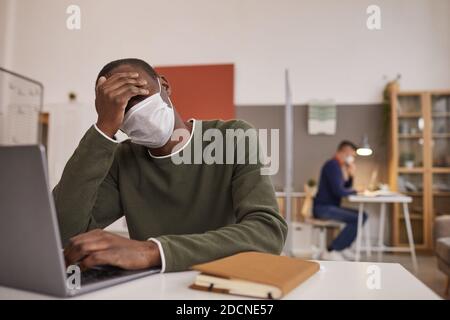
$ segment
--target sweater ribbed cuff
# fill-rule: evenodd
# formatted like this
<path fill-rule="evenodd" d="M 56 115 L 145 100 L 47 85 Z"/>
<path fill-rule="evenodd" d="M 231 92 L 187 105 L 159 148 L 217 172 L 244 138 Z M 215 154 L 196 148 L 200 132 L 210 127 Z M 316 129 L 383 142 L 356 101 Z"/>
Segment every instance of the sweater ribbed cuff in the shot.
<path fill-rule="evenodd" d="M 161 243 L 158 239 L 152 238 L 151 238 L 147 240 L 152 241 L 157 244 L 160 253 L 161 261 L 161 273 L 164 273 L 166 269 L 166 265 L 164 251 L 162 247 Z"/>

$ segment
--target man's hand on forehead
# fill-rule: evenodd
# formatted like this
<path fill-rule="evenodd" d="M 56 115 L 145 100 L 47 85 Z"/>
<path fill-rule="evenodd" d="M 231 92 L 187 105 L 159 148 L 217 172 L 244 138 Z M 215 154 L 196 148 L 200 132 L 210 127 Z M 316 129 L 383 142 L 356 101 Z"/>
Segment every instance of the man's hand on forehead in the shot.
<path fill-rule="evenodd" d="M 96 100 L 95 102 L 98 115 L 97 128 L 112 138 L 119 129 L 124 117 L 125 109 L 127 106 L 130 99 L 136 96 L 144 96 L 150 94 L 149 84 L 147 80 L 143 79 L 137 72 L 123 72 L 119 73 L 116 73 L 107 78 L 103 76 L 99 78 L 96 87 Z"/>
<path fill-rule="evenodd" d="M 126 84 L 129 84 L 141 87 L 144 87 L 148 85 L 147 81 L 137 72 L 119 72 L 121 73 L 116 73 L 107 76 L 103 76 L 99 78 L 97 83 L 97 87 L 101 86 L 110 90 L 114 90 Z"/>

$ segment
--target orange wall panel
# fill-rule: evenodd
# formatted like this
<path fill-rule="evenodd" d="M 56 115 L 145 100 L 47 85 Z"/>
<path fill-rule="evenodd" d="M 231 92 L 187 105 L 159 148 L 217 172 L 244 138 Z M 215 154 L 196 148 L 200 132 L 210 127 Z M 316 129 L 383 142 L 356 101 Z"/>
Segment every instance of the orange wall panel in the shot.
<path fill-rule="evenodd" d="M 217 65 L 168 66 L 160 67 L 155 68 L 158 73 L 166 77 L 172 88 L 172 93 L 171 100 L 183 120 L 193 118 L 205 120 L 210 119 L 222 119 L 226 120 L 235 118 L 234 93 L 234 64 L 220 64 Z"/>

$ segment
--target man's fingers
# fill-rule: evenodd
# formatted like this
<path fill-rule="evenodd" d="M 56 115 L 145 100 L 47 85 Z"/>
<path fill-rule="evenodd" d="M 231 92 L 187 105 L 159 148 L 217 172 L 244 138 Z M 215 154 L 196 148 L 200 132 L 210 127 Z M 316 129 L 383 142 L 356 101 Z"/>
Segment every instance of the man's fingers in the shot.
<path fill-rule="evenodd" d="M 139 78 L 139 74 L 136 72 L 126 72 L 124 73 L 116 73 L 109 77 L 103 84 L 103 86 L 108 86 L 109 84 L 114 82 L 120 79 L 127 79 L 125 78 L 135 79 Z"/>
<path fill-rule="evenodd" d="M 130 98 L 137 95 L 147 95 L 149 94 L 149 90 L 131 85 L 127 85 L 123 86 L 110 94 L 114 97 L 122 96 Z"/>
<path fill-rule="evenodd" d="M 83 241 L 86 239 L 102 237 L 104 235 L 104 231 L 100 229 L 95 229 L 84 233 L 80 234 L 70 238 L 69 246 L 79 241 Z"/>
<path fill-rule="evenodd" d="M 98 79 L 96 87 L 96 91 L 98 91 L 99 87 L 103 85 L 107 80 L 106 77 L 103 76 Z"/>
<path fill-rule="evenodd" d="M 140 75 L 136 72 L 127 72 L 123 73 L 116 73 L 114 74 L 108 78 L 107 78 L 103 76 L 98 79 L 96 89 L 98 90 L 102 85 L 102 87 L 108 85 L 108 83 L 116 81 L 117 79 L 126 78 L 138 78 L 139 76 Z M 103 77 L 104 79 L 104 80 L 102 79 Z"/>
<path fill-rule="evenodd" d="M 126 85 L 133 85 L 138 87 L 142 87 L 147 86 L 148 82 L 144 79 L 134 78 L 120 78 L 110 82 L 109 83 L 104 85 L 103 87 L 104 93 L 108 93 L 117 90 L 122 87 Z"/>
<path fill-rule="evenodd" d="M 64 254 L 65 258 L 68 263 L 72 263 L 76 262 L 80 259 L 79 254 L 80 256 L 80 251 L 82 247 L 85 243 L 100 241 L 104 238 L 105 234 L 102 230 L 96 229 L 98 230 L 93 230 L 86 233 L 81 234 L 71 238 L 68 246 L 64 250 Z"/>
<path fill-rule="evenodd" d="M 116 73 L 109 77 L 108 80 L 109 81 L 114 81 L 119 78 L 138 78 L 139 76 L 140 75 L 136 72 L 124 72 L 122 73 Z"/>
<path fill-rule="evenodd" d="M 105 265 L 109 265 L 113 266 L 116 264 L 116 260 L 114 252 L 110 250 L 105 250 L 103 251 L 99 251 L 93 252 L 93 253 L 86 256 L 80 263 L 80 267 L 83 269 L 88 269 L 96 266 Z"/>
<path fill-rule="evenodd" d="M 147 95 L 149 94 L 149 90 L 140 88 L 132 85 L 126 85 L 115 91 L 110 93 L 111 97 L 114 99 L 115 103 L 119 104 L 125 109 L 128 102 L 132 97 L 142 95 Z"/>
<path fill-rule="evenodd" d="M 98 81 L 97 84 L 97 86 L 99 86 L 106 82 L 107 81 L 106 77 L 102 76 L 101 76 Z"/>
<path fill-rule="evenodd" d="M 98 241 L 93 241 L 81 243 L 72 247 L 72 249 L 65 254 L 65 258 L 68 264 L 74 264 L 81 260 L 86 256 L 93 253 L 93 252 L 105 250 L 110 247 L 110 243 L 105 240 L 96 240 Z"/>
<path fill-rule="evenodd" d="M 124 72 L 120 73 L 116 73 L 112 75 L 108 78 L 107 79 L 108 82 L 112 82 L 118 80 L 116 79 L 127 78 L 138 78 L 139 76 L 140 75 L 136 72 Z"/>

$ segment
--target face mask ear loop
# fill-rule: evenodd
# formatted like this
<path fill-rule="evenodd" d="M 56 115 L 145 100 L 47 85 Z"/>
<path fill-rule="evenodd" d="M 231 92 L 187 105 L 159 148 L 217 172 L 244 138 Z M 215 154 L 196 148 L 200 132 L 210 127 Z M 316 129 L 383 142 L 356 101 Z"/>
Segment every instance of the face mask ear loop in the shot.
<path fill-rule="evenodd" d="M 158 76 L 157 80 L 158 80 L 159 87 L 159 91 L 160 95 L 162 93 L 162 89 L 161 84 Z M 173 109 L 173 105 L 171 100 L 169 96 L 167 94 L 167 99 L 169 100 L 170 104 L 170 108 Z"/>
<path fill-rule="evenodd" d="M 173 109 L 173 105 L 171 100 L 169 96 L 167 97 L 170 103 L 170 108 Z"/>
<path fill-rule="evenodd" d="M 161 84 L 158 76 L 157 81 L 158 79 L 159 91 L 160 95 L 162 92 Z"/>

